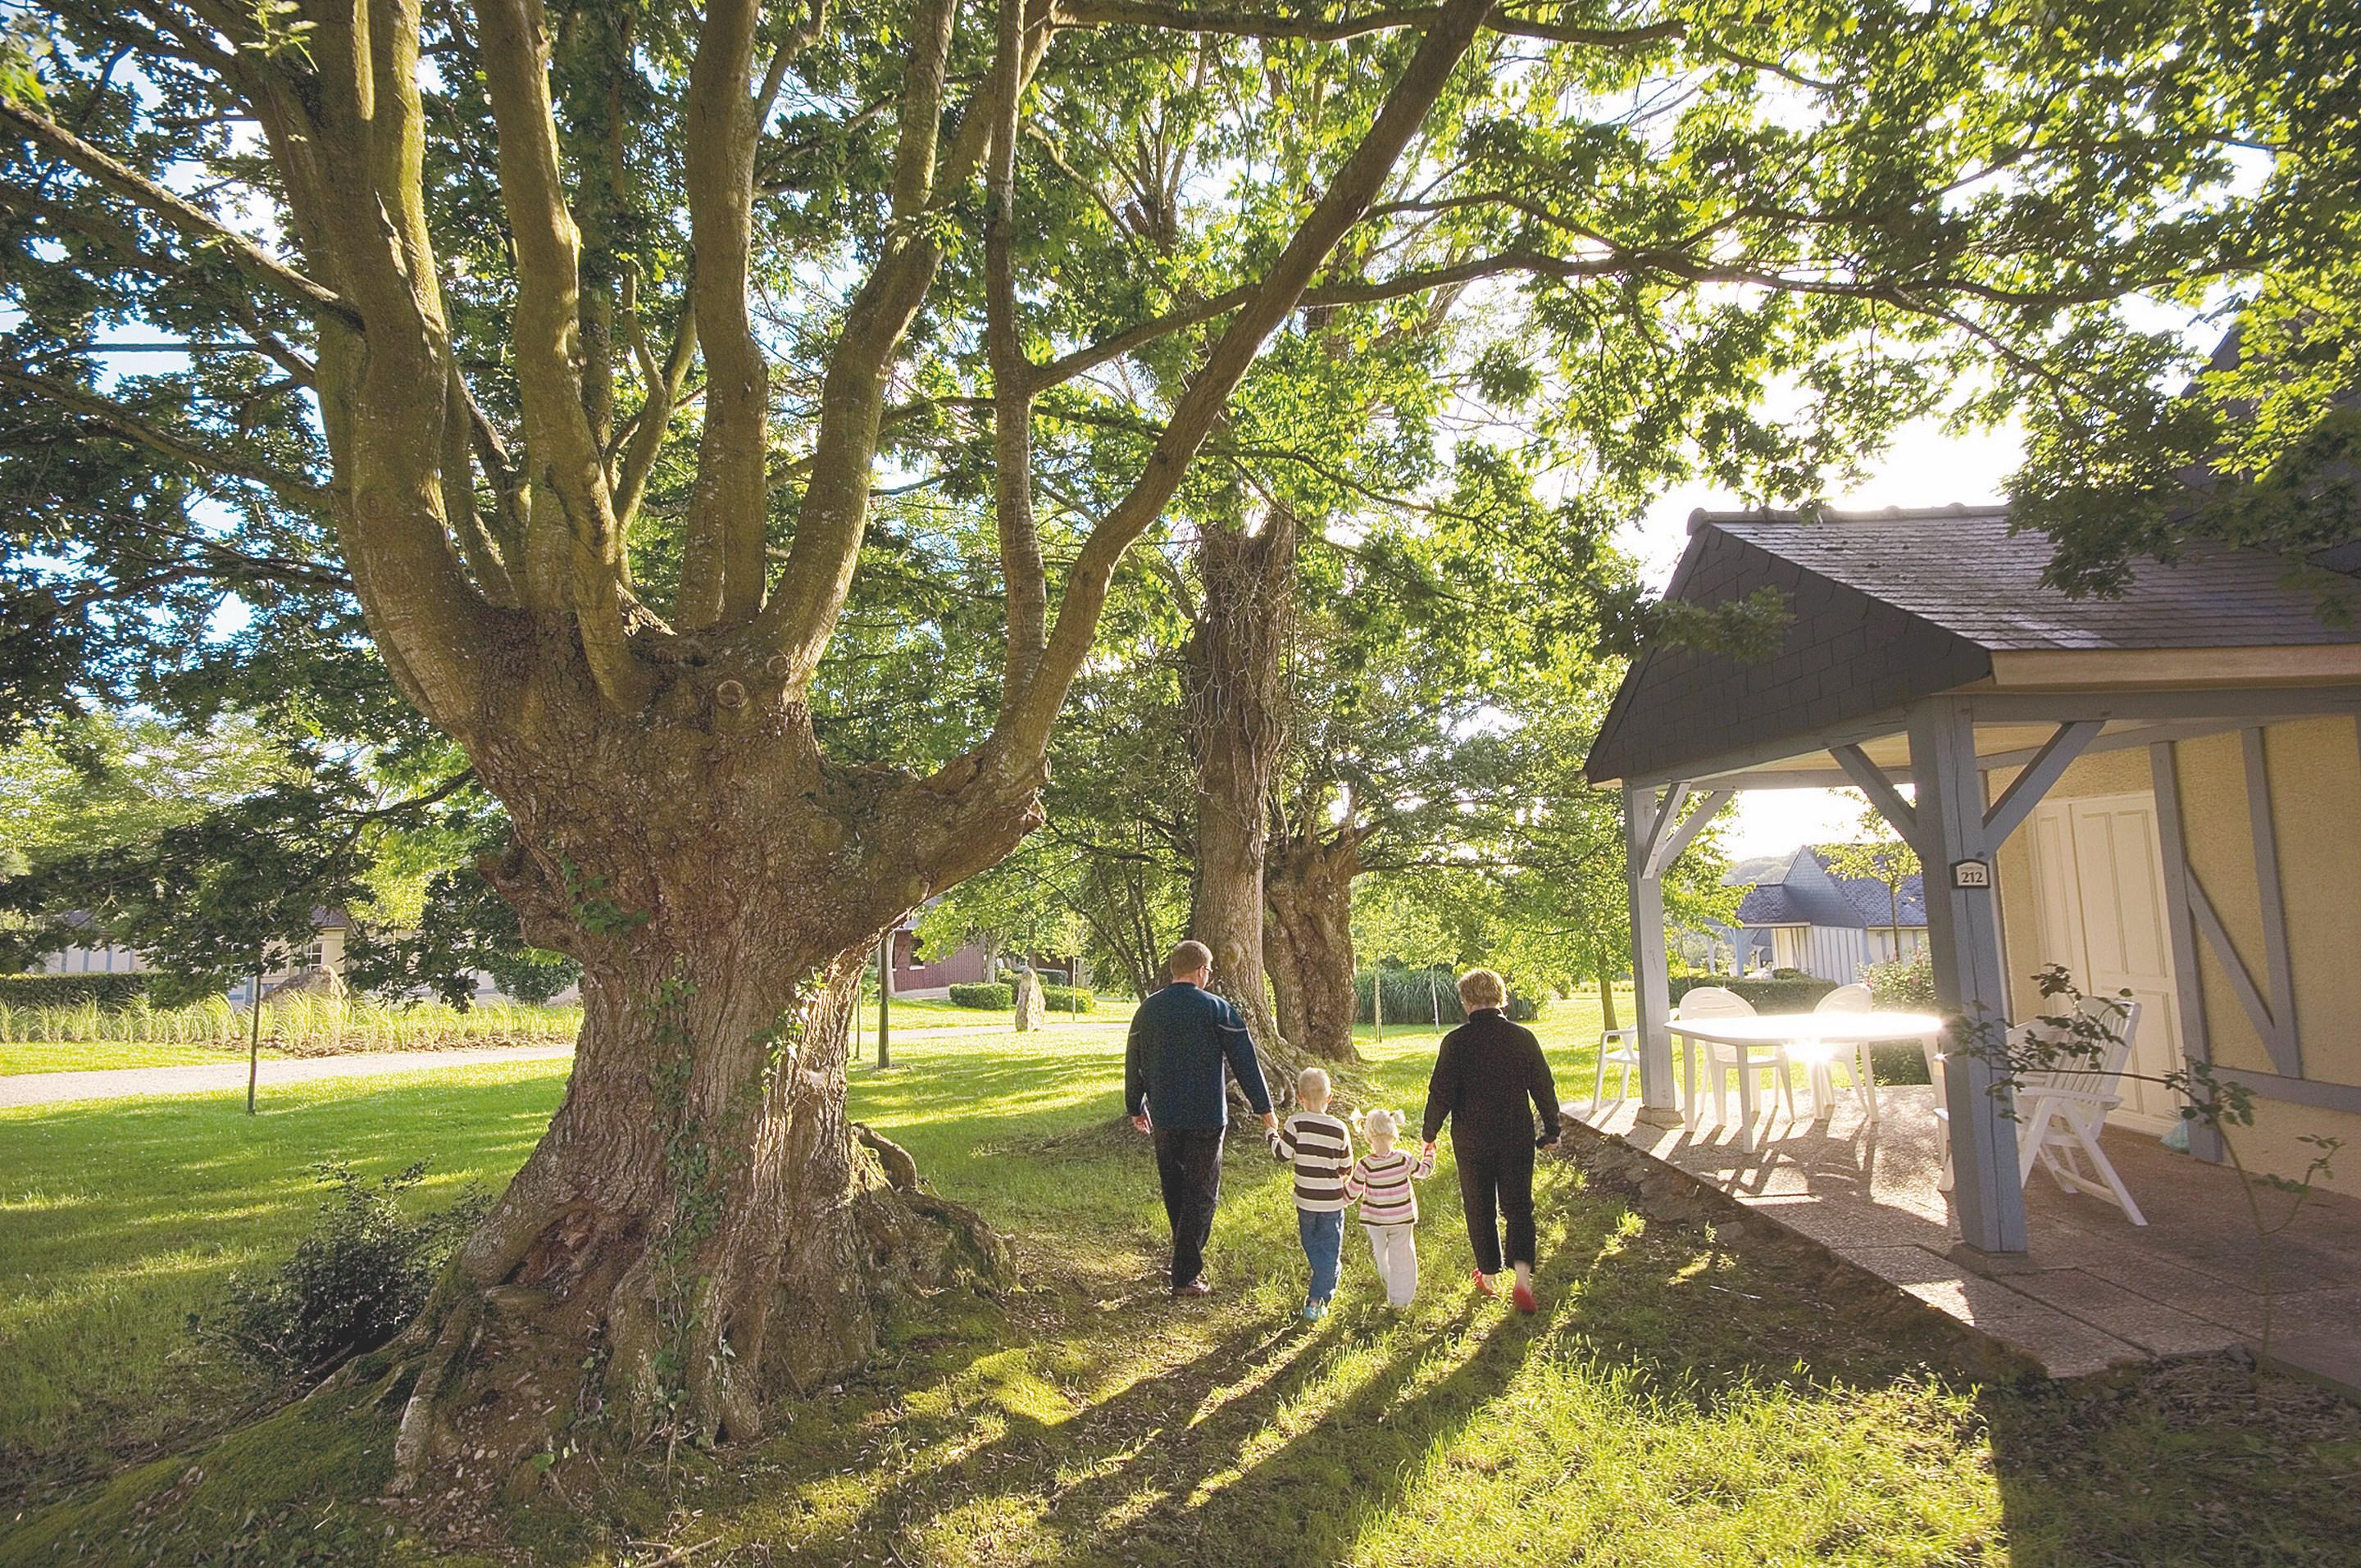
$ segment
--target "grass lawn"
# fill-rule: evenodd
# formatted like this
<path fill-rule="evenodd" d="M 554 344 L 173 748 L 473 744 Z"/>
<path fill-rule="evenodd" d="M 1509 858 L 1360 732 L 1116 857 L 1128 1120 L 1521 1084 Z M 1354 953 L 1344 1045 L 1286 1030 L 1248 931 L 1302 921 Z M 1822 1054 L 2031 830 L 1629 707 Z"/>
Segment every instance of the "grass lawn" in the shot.
<path fill-rule="evenodd" d="M 1542 1314 L 1524 1320 L 1472 1295 L 1449 1164 L 1425 1189 L 1421 1302 L 1401 1319 L 1384 1310 L 1354 1230 L 1337 1311 L 1314 1328 L 1298 1321 L 1301 1270 L 1283 1176 L 1251 1138 L 1235 1137 L 1210 1266 L 1222 1289 L 1209 1302 L 1173 1304 L 1160 1288 L 1162 1224 L 1145 1144 L 1115 1124 L 1120 1036 L 1034 1042 L 1010 1036 L 910 1041 L 891 1074 L 855 1069 L 852 1111 L 903 1141 L 944 1193 L 975 1203 L 1015 1235 L 1027 1285 L 1005 1304 L 944 1296 L 905 1312 L 878 1366 L 782 1412 L 775 1437 L 716 1455 L 653 1456 L 588 1508 L 544 1499 L 516 1528 L 533 1560 L 595 1563 L 1208 1564 L 1705 1563 L 2351 1564 L 2361 1417 L 2325 1396 L 2209 1361 L 2070 1386 L 1975 1387 L 1820 1306 L 1805 1282 L 1719 1252 L 1700 1231 L 1649 1223 L 1561 1160 L 1543 1163 Z M 281 1256 L 310 1219 L 308 1162 L 335 1154 L 377 1174 L 433 1152 L 436 1202 L 471 1179 L 496 1184 L 523 1156 L 561 1091 L 565 1064 L 544 1061 L 300 1087 L 251 1122 L 225 1096 L 0 1111 L 0 1562 L 416 1562 L 431 1555 L 409 1523 L 379 1505 L 392 1421 L 364 1395 L 300 1404 L 210 1444 L 201 1440 L 262 1391 L 185 1350 L 181 1315 L 208 1302 L 225 1273 Z M 1433 1037 L 1389 1032 L 1370 1072 L 1383 1100 L 1415 1109 Z M 1567 1101 L 1587 1097 L 1595 1014 L 1561 1005 L 1543 1026 Z M 172 1456 L 92 1479 L 176 1440 Z"/>
<path fill-rule="evenodd" d="M 244 1047 L 231 1051 L 210 1046 L 115 1042 L 40 1043 L 0 1041 L 0 1076 L 190 1065 L 246 1061 L 247 1053 Z M 265 1058 L 276 1058 L 279 1053 L 266 1047 L 261 1053 Z"/>

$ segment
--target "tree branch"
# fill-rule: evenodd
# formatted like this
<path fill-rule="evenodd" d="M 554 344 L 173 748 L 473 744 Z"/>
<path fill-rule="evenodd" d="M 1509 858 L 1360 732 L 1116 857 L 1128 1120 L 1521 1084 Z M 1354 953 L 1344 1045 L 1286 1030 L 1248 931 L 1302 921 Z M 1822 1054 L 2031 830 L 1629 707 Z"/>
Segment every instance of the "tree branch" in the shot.
<path fill-rule="evenodd" d="M 1490 12 L 1492 0 L 1445 0 L 1363 138 L 1191 378 L 1135 487 L 1091 533 L 1072 568 L 1040 666 L 1007 724 L 996 728 L 989 746 L 1005 776 L 1018 776 L 1038 767 L 1068 687 L 1088 655 L 1115 566 L 1126 551 L 1176 493 L 1231 394 L 1259 354 L 1264 340 L 1298 307 L 1312 276 L 1378 194 Z"/>
<path fill-rule="evenodd" d="M 1537 252 L 1519 251 L 1466 260 L 1378 280 L 1323 284 L 1305 290 L 1297 303 L 1302 308 L 1374 303 L 1503 275 L 1525 272 L 1565 280 L 1604 275 L 1622 269 L 1623 262 L 1610 258 L 1571 260 Z M 1172 310 L 1040 366 L 1031 379 L 1035 389 L 1063 383 L 1169 335 L 1235 311 L 1252 298 L 1260 285 L 1241 285 L 1198 302 Z"/>
<path fill-rule="evenodd" d="M 628 430 L 618 472 L 615 505 L 619 528 L 628 533 L 643 499 L 646 486 L 697 352 L 697 320 L 693 302 L 685 304 L 664 360 L 657 362 L 638 319 L 635 296 L 625 302 L 626 315 L 647 392 Z M 696 263 L 693 252 L 689 261 L 688 298 L 695 301 Z M 627 287 L 636 293 L 636 284 L 627 280 Z"/>
<path fill-rule="evenodd" d="M 478 6 L 485 87 L 499 133 L 498 172 L 515 249 L 517 283 L 512 338 L 533 481 L 545 485 L 569 540 L 564 548 L 528 538 L 526 556 L 564 564 L 556 575 L 569 591 L 587 657 L 600 689 L 615 706 L 631 709 L 645 700 L 653 684 L 623 637 L 620 543 L 601 451 L 591 428 L 582 381 L 578 232 L 566 204 L 549 85 L 546 38 L 539 0 L 484 0 Z M 547 528 L 537 504 L 529 511 L 529 530 Z"/>
<path fill-rule="evenodd" d="M 1020 124 L 1024 0 L 999 0 L 993 87 L 995 119 L 988 171 L 985 246 L 987 344 L 994 383 L 994 510 L 1005 596 L 1005 623 L 1002 722 L 1010 718 L 1011 705 L 1032 677 L 1046 636 L 1047 579 L 1032 504 L 1031 443 L 1032 367 L 1024 352 L 1016 315 L 1014 243 L 1016 149 Z"/>
<path fill-rule="evenodd" d="M 755 624 L 752 654 L 774 649 L 785 660 L 785 685 L 793 690 L 808 680 L 840 609 L 859 555 L 881 422 L 885 368 L 931 284 L 942 255 L 924 219 L 948 206 L 973 175 L 986 154 L 996 115 L 994 89 L 990 82 L 974 97 L 937 168 L 925 211 L 906 224 L 897 224 L 877 265 L 853 301 L 821 387 L 818 431 L 794 543 L 775 589 Z M 1048 43 L 1052 0 L 1027 0 L 1019 84 L 1029 81 Z"/>
<path fill-rule="evenodd" d="M 1186 6 L 1152 0 L 1070 0 L 1060 7 L 1060 25 L 1086 27 L 1129 26 L 1215 35 L 1335 42 L 1378 31 L 1424 28 L 1439 24 L 1449 7 L 1387 6 L 1346 17 L 1286 16 L 1247 10 Z M 1608 49 L 1637 48 L 1685 36 L 1686 25 L 1675 19 L 1635 27 L 1604 28 L 1547 23 L 1500 14 L 1486 19 L 1484 29 L 1504 35 Z"/>
<path fill-rule="evenodd" d="M 218 249 L 243 272 L 279 293 L 309 308 L 358 324 L 360 318 L 356 307 L 334 291 L 272 258 L 191 203 L 126 166 L 38 112 L 0 95 L 0 121 L 101 183 L 164 220 L 193 243 Z"/>
<path fill-rule="evenodd" d="M 768 370 L 749 312 L 753 155 L 758 134 L 751 87 L 759 0 L 708 0 L 697 40 L 685 110 L 685 181 L 697 267 L 691 301 L 707 369 L 708 389 L 684 552 L 676 620 L 686 630 L 751 618 L 760 607 L 764 586 L 763 542 L 767 509 L 766 472 Z"/>
<path fill-rule="evenodd" d="M 208 471 L 264 485 L 292 505 L 321 510 L 333 503 L 334 491 L 266 464 L 230 454 L 218 453 L 159 426 L 126 406 L 67 383 L 10 368 L 0 367 L 0 386 L 11 387 L 95 422 L 123 437 L 159 454 Z"/>

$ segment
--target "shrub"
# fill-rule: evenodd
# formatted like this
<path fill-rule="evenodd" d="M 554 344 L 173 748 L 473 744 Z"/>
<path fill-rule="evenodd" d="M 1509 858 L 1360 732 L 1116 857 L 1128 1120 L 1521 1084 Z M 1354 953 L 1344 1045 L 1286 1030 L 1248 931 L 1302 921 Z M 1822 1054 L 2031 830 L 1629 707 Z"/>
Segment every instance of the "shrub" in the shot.
<path fill-rule="evenodd" d="M 1758 980 L 1705 975 L 1675 977 L 1669 983 L 1670 998 L 1675 1004 L 1687 991 L 1704 986 L 1720 986 L 1745 999 L 1760 1012 L 1773 1014 L 1807 1012 L 1824 996 L 1838 987 L 1834 981 L 1807 977 Z"/>
<path fill-rule="evenodd" d="M 1800 969 L 1791 966 L 1781 966 L 1773 968 L 1769 978 L 1775 980 L 1794 980 L 1812 978 Z"/>
<path fill-rule="evenodd" d="M 190 1319 L 192 1332 L 271 1371 L 307 1379 L 390 1341 L 422 1309 L 441 1269 L 489 1206 L 489 1196 L 472 1189 L 453 1207 L 415 1219 L 404 1214 L 400 1196 L 423 1179 L 428 1164 L 423 1160 L 370 1184 L 342 1162 L 325 1162 L 313 1168 L 331 1191 L 316 1224 L 279 1270 L 258 1280 L 231 1277 L 226 1305 L 213 1320 Z"/>
<path fill-rule="evenodd" d="M 109 1008 L 120 1008 L 148 998 L 150 976 L 145 973 L 45 973 L 0 975 L 0 1003 L 15 1008 L 67 1007 L 89 1002 Z"/>
<path fill-rule="evenodd" d="M 955 1006 L 985 1010 L 1006 1010 L 1014 1007 L 1014 987 L 1005 983 L 966 983 L 948 986 L 948 1000 Z"/>
<path fill-rule="evenodd" d="M 1095 1009 L 1095 995 L 1091 992 L 1069 987 L 1045 984 L 1043 988 L 1045 1010 L 1049 1013 L 1089 1013 Z"/>
<path fill-rule="evenodd" d="M 1935 990 L 1930 950 L 1923 948 L 1900 959 L 1869 965 L 1864 977 L 1880 1009 L 1931 1013 L 1940 1011 Z"/>

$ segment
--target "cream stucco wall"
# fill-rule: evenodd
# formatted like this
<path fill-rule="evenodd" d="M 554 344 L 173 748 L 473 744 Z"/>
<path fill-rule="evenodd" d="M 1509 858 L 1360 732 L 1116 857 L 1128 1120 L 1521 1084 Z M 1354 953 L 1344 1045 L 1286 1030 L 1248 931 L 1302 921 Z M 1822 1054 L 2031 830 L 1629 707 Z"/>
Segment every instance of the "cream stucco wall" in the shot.
<path fill-rule="evenodd" d="M 2361 737 L 2349 718 L 2319 718 L 2269 725 L 2262 732 L 2292 970 L 2297 1029 L 2306 1079 L 2361 1085 Z M 2178 742 L 2173 748 L 2188 861 L 2258 989 L 2270 992 L 2241 737 L 2235 732 Z M 2327 1186 L 2361 1193 L 2361 1115 L 2258 1099 L 2255 1127 L 2233 1133 L 2250 1168 L 2299 1175 L 2316 1150 L 2299 1141 L 2305 1135 L 2343 1138 L 2346 1146 Z M 2035 920 L 2028 831 L 2021 829 L 2000 849 L 1996 869 L 2015 1014 L 2028 1017 L 2040 1007 L 2026 952 Z M 2270 1072 L 2270 1056 L 2209 943 L 2199 943 L 2199 968 L 2206 1034 L 2213 1060 L 2224 1066 Z M 2149 751 L 2136 748 L 2084 757 L 2067 771 L 2047 798 L 2060 799 L 2153 792 Z M 2002 771 L 1989 780 L 1994 798 L 2015 774 Z"/>

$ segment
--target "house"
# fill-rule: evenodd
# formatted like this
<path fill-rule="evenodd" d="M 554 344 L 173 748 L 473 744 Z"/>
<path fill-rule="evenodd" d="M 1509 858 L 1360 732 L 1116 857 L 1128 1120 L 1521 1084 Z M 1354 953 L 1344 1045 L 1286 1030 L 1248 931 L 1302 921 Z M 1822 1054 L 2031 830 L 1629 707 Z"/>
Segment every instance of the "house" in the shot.
<path fill-rule="evenodd" d="M 342 989 L 346 940 L 354 922 L 343 909 L 315 908 L 311 915 L 315 938 L 301 953 L 291 954 L 263 974 L 262 992 L 266 997 L 283 990 L 322 986 Z M 88 915 L 69 916 L 66 923 L 80 932 L 82 939 L 44 956 L 38 972 L 74 974 L 99 972 L 128 974 L 148 972 L 153 967 L 138 950 L 115 942 Z M 256 984 L 249 975 L 232 986 L 226 994 L 234 1005 L 247 1006 L 253 998 Z"/>
<path fill-rule="evenodd" d="M 1735 950 L 1740 973 L 1786 968 L 1844 984 L 1863 980 L 1869 964 L 1889 961 L 1925 949 L 1926 918 L 1920 875 L 1912 873 L 1893 889 L 1875 877 L 1842 875 L 1833 870 L 1833 848 L 1806 846 L 1783 856 L 1753 857 L 1735 863 L 1722 880 L 1725 887 L 1748 889 L 1725 936 Z"/>
<path fill-rule="evenodd" d="M 971 940 L 948 952 L 928 953 L 917 931 L 924 907 L 906 916 L 892 935 L 891 969 L 894 994 L 900 997 L 942 998 L 950 985 L 985 982 L 993 978 L 993 958 L 983 943 Z"/>
<path fill-rule="evenodd" d="M 1700 607 L 1727 604 L 1768 587 L 1784 596 L 1793 617 L 1774 654 L 1752 663 L 1702 649 L 1653 646 L 1631 665 L 1587 762 L 1591 780 L 1624 792 L 1646 1116 L 1663 1117 L 1675 1103 L 1665 1002 L 1661 872 L 1738 789 L 1853 785 L 1870 796 L 1929 870 L 1924 916 L 1937 988 L 1954 1034 L 2044 1011 L 2033 975 L 2058 962 L 2094 995 L 2128 992 L 2144 1004 L 2130 1070 L 2145 1078 L 2198 1062 L 2252 1092 L 2257 1121 L 2238 1137 L 2248 1168 L 2301 1172 L 2321 1135 L 2361 1148 L 2361 965 L 2352 961 L 2361 846 L 2361 629 L 2329 624 L 2277 558 L 2225 548 L 2137 565 L 2120 598 L 2075 600 L 2044 584 L 2048 542 L 2014 534 L 2004 509 L 1697 512 L 1667 597 Z M 1946 1080 L 1960 1234 L 1984 1253 L 2025 1251 L 2014 1127 L 1990 1092 L 1989 1069 L 1960 1057 Z M 2162 1086 L 2132 1082 L 2115 1121 L 2149 1131 L 2169 1126 L 2178 1109 Z M 2346 1157 L 2328 1184 L 2361 1191 L 2361 1161 Z M 2319 558 L 2322 569 L 2361 573 L 2350 549 Z M 2192 1152 L 2220 1159 L 2220 1144 L 2198 1129 Z"/>
<path fill-rule="evenodd" d="M 356 923 L 344 909 L 315 908 L 313 912 L 313 938 L 301 952 L 288 955 L 262 976 L 261 993 L 267 999 L 283 992 L 304 991 L 343 992 L 347 941 Z M 113 942 L 85 916 L 71 922 L 82 931 L 84 939 L 44 956 L 40 971 L 50 973 L 142 973 L 154 968 L 138 950 Z M 511 1000 L 489 972 L 475 970 L 473 999 L 479 1003 Z M 233 982 L 225 993 L 233 1006 L 249 1006 L 257 988 L 251 975 Z M 570 985 L 548 999 L 555 1003 L 570 1003 L 579 1000 L 579 988 Z"/>

